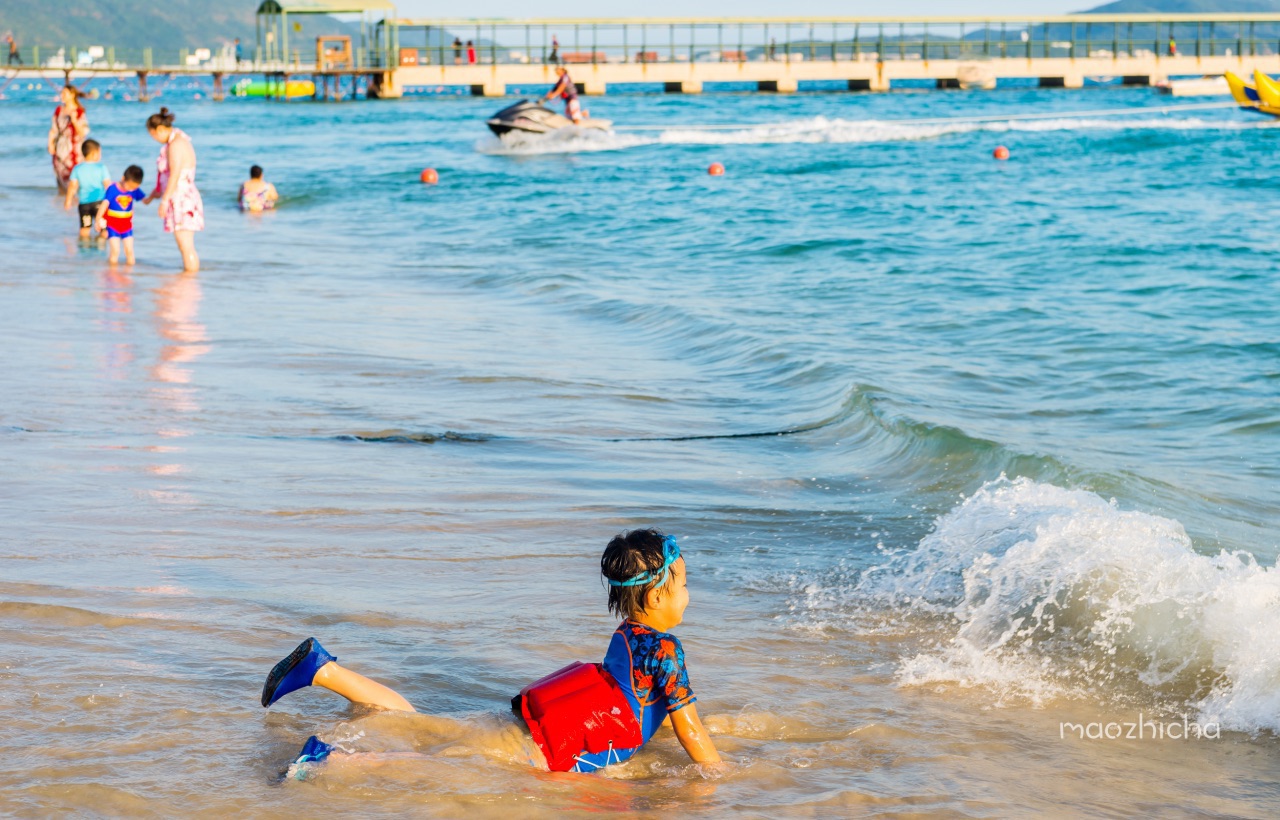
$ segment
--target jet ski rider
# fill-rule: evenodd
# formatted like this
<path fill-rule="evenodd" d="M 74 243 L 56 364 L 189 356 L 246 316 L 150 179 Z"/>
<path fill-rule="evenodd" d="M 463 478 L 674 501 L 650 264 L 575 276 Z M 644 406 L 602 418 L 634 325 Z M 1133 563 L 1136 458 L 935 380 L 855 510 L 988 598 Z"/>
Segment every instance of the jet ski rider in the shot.
<path fill-rule="evenodd" d="M 566 116 L 576 125 L 580 125 L 583 118 L 583 113 L 578 98 L 577 89 L 566 68 L 558 65 L 555 70 L 559 78 L 553 88 L 541 99 L 545 101 L 557 96 L 565 100 L 565 108 Z"/>

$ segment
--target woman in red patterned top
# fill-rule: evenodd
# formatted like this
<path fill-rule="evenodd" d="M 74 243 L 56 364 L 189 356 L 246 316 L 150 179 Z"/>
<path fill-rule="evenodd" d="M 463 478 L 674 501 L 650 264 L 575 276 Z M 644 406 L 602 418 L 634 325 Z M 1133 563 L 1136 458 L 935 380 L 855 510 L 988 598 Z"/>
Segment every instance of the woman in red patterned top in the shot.
<path fill-rule="evenodd" d="M 60 104 L 53 114 L 47 142 L 47 150 L 50 156 L 60 193 L 65 194 L 68 187 L 72 169 L 83 160 L 82 145 L 90 131 L 85 110 L 80 101 L 80 92 L 74 87 L 68 84 L 60 91 Z"/>

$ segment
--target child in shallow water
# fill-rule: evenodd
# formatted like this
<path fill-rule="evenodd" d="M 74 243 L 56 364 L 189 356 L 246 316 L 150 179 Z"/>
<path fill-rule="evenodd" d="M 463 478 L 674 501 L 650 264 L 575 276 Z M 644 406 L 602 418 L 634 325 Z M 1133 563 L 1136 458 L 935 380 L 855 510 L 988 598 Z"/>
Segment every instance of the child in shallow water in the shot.
<path fill-rule="evenodd" d="M 264 180 L 262 166 L 252 165 L 250 171 L 250 178 L 241 184 L 238 199 L 241 210 L 256 213 L 274 208 L 279 196 L 274 185 Z"/>
<path fill-rule="evenodd" d="M 681 745 L 695 763 L 720 763 L 720 757 L 698 715 L 680 640 L 669 631 L 681 623 L 689 601 L 685 563 L 676 540 L 652 528 L 621 534 L 610 541 L 601 558 L 601 571 L 609 586 L 608 607 L 624 619 L 613 634 L 602 665 L 574 664 L 525 688 L 511 703 L 524 725 L 518 737 L 493 738 L 504 754 L 515 751 L 535 767 L 560 771 L 590 772 L 632 757 L 668 719 Z M 340 665 L 314 638 L 308 638 L 269 672 L 260 700 L 266 708 L 288 693 L 311 685 L 326 688 L 354 702 L 388 710 L 417 711 L 400 693 Z M 324 761 L 335 749 L 315 736 L 309 738 L 295 764 Z"/>
<path fill-rule="evenodd" d="M 146 198 L 140 189 L 145 175 L 139 166 L 131 165 L 126 169 L 120 182 L 108 186 L 104 200 L 99 204 L 96 216 L 97 222 L 108 238 L 109 250 L 109 263 L 117 264 L 123 246 L 127 265 L 135 264 L 133 229 L 134 206 L 137 201 Z"/>
<path fill-rule="evenodd" d="M 78 202 L 78 215 L 80 223 L 79 236 L 82 240 L 89 239 L 96 220 L 100 205 L 106 198 L 106 190 L 112 183 L 111 175 L 101 160 L 101 146 L 96 140 L 88 139 L 82 145 L 84 160 L 76 165 L 71 171 L 64 204 L 65 210 L 71 210 L 73 202 Z"/>

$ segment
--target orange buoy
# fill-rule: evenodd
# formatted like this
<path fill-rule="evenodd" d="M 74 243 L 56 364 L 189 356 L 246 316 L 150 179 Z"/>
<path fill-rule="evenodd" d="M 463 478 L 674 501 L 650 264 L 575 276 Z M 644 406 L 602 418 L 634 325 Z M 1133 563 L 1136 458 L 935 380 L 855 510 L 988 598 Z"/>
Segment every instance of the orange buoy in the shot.
<path fill-rule="evenodd" d="M 725 173 L 725 168 L 723 164 L 719 162 L 713 162 L 708 169 L 708 174 L 712 176 L 723 176 Z"/>
<path fill-rule="evenodd" d="M 420 177 L 420 181 L 425 184 L 436 184 L 439 180 L 439 176 L 437 172 L 434 168 L 427 168 L 422 170 Z"/>
<path fill-rule="evenodd" d="M 993 157 L 997 160 L 1002 161 L 1006 161 L 1010 159 L 1010 151 L 1006 146 L 1000 145 L 995 148 L 993 152 Z"/>

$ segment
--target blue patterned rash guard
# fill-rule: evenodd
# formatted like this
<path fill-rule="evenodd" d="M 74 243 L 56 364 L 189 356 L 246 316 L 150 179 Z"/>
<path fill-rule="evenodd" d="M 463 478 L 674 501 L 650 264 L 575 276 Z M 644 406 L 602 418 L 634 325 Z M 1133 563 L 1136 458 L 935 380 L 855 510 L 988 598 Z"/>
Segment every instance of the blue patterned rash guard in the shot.
<path fill-rule="evenodd" d="M 613 635 L 603 662 L 604 669 L 617 681 L 631 706 L 641 727 L 642 745 L 629 749 L 618 749 L 592 754 L 582 753 L 573 771 L 590 772 L 609 764 L 625 761 L 635 754 L 652 736 L 669 715 L 697 701 L 690 685 L 682 645 L 676 636 L 627 619 L 622 622 Z"/>

